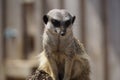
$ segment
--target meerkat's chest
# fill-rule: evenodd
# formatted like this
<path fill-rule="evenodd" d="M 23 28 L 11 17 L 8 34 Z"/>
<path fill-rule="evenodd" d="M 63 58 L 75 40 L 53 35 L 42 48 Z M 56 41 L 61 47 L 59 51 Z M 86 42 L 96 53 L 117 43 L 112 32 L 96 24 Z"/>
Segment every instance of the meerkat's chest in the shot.
<path fill-rule="evenodd" d="M 55 60 L 57 67 L 59 71 L 58 70 L 59 74 L 58 72 L 59 77 L 61 77 L 62 78 L 64 74 L 64 69 L 65 71 L 64 67 L 65 69 L 65 58 L 66 58 L 64 54 L 60 52 L 58 52 L 55 58 L 57 58 Z"/>
<path fill-rule="evenodd" d="M 61 51 L 62 53 L 65 52 L 68 45 L 68 42 L 67 41 L 59 40 L 60 41 L 56 40 L 48 40 L 46 46 L 48 46 L 48 49 L 52 51 L 59 51 L 59 56 L 60 54 L 59 58 L 61 58 Z M 58 53 L 57 52 L 57 54 L 58 54 Z M 62 56 L 63 56 L 63 55 L 62 54 Z"/>
<path fill-rule="evenodd" d="M 63 52 L 54 52 L 53 55 L 54 59 L 57 65 L 58 64 L 59 65 L 60 64 L 64 64 L 65 60 L 65 53 Z"/>

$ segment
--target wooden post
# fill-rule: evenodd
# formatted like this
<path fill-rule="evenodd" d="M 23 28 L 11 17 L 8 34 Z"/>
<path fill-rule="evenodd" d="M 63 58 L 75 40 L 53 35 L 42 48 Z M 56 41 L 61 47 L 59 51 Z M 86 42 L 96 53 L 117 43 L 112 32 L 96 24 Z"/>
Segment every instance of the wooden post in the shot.
<path fill-rule="evenodd" d="M 23 54 L 25 59 L 26 59 L 30 56 L 28 55 L 33 55 L 33 52 L 34 54 L 36 50 L 34 49 L 36 48 L 35 45 L 36 47 L 35 43 L 36 41 L 35 40 L 36 36 L 35 38 L 36 34 L 37 31 L 35 30 L 37 30 L 36 27 L 34 15 L 34 11 L 35 7 L 34 9 L 35 4 L 34 6 L 35 1 L 34 3 L 33 0 L 31 1 L 33 2 L 24 2 L 22 6 L 22 11 L 23 15 L 22 13 L 23 21 L 23 28 L 22 26 L 23 34 Z"/>
<path fill-rule="evenodd" d="M 61 8 L 60 1 L 61 0 L 46 0 L 46 7 L 47 11 L 46 9 L 47 12 L 52 9 L 59 8 L 57 9 Z"/>
<path fill-rule="evenodd" d="M 3 39 L 2 34 L 2 22 L 3 24 L 2 19 L 2 0 L 0 0 L 0 80 L 3 80 L 4 75 L 3 74 L 3 52 L 2 39 Z"/>
<path fill-rule="evenodd" d="M 82 41 L 81 41 L 86 47 L 86 34 L 85 30 L 86 32 L 85 28 L 86 30 L 85 25 L 85 8 L 86 10 L 85 5 L 85 0 L 81 0 L 80 4 L 81 2 L 80 6 L 81 10 L 81 16 L 80 14 L 81 18 L 81 32 L 82 36 L 80 37 L 82 37 Z"/>
<path fill-rule="evenodd" d="M 106 31 L 107 35 L 107 46 L 108 44 L 107 49 L 108 49 L 107 54 L 108 59 L 106 60 L 108 61 L 106 65 L 107 65 L 108 69 L 108 73 L 107 71 L 108 75 L 107 73 L 109 79 L 107 80 L 119 80 L 120 78 L 120 34 L 119 36 L 120 32 L 120 0 L 105 0 L 107 1 L 105 6 L 108 8 L 105 10 L 104 9 L 106 16 L 105 16 L 107 19 L 107 26 L 103 26 L 103 27 L 107 27 L 107 33 Z M 104 4 L 102 3 L 101 3 L 102 5 Z"/>
<path fill-rule="evenodd" d="M 81 13 L 80 10 L 81 12 L 80 4 L 81 6 L 80 0 L 64 0 L 64 8 L 66 9 L 71 13 L 76 16 L 76 18 L 75 22 L 73 26 L 73 32 L 74 34 L 77 39 L 82 40 L 81 37 L 81 25 L 80 27 L 81 23 L 81 15 L 80 17 Z"/>
<path fill-rule="evenodd" d="M 43 8 L 44 4 L 43 6 L 43 1 L 41 0 L 36 0 L 35 5 L 35 11 L 34 9 L 35 13 L 34 13 L 36 28 L 36 32 L 35 37 L 36 35 L 35 40 L 35 46 L 36 44 L 35 50 L 36 48 L 36 54 L 40 54 L 38 53 L 42 52 L 43 48 L 42 43 L 42 39 L 44 28 L 44 27 L 43 23 L 42 18 L 44 14 L 42 13 L 44 12 Z"/>
<path fill-rule="evenodd" d="M 39 0 L 33 1 L 35 0 L 30 0 L 33 2 L 26 2 L 22 5 L 23 13 L 23 37 L 24 41 L 23 39 L 24 43 L 23 41 L 24 47 L 23 45 L 24 49 L 23 47 L 24 51 L 22 52 L 25 54 L 23 55 L 27 57 L 24 58 L 33 58 L 39 54 L 42 50 L 42 36 L 44 28 L 43 24 L 42 23 L 43 10 L 42 9 L 42 2 Z"/>
<path fill-rule="evenodd" d="M 4 64 L 5 60 L 4 62 L 5 58 L 4 56 L 5 52 L 4 53 L 5 49 L 4 51 L 5 48 L 5 43 L 4 45 L 5 41 L 4 34 L 5 22 L 5 18 L 6 4 L 5 6 L 6 0 L 0 0 L 0 80 L 5 80 L 5 70 L 4 66 L 6 66 Z"/>
<path fill-rule="evenodd" d="M 11 39 L 12 38 L 8 37 L 12 35 L 7 34 L 7 42 L 6 44 L 7 48 L 6 52 L 7 50 L 6 62 L 5 66 L 6 70 L 6 74 L 9 79 L 9 77 L 12 78 L 24 78 L 28 76 L 28 74 L 30 74 L 32 68 L 35 67 L 36 67 L 37 63 L 36 58 L 35 56 L 35 59 L 28 59 L 28 56 L 25 52 L 23 55 L 23 49 L 26 48 L 27 44 L 24 48 L 23 42 L 24 42 L 26 45 L 27 41 L 25 42 L 23 41 L 23 37 L 25 39 L 29 37 L 23 34 L 27 34 L 28 31 L 30 32 L 31 29 L 31 23 L 29 22 L 30 24 L 28 25 L 27 23 L 27 26 L 26 27 L 26 22 L 24 21 L 28 21 L 29 20 L 25 20 L 30 18 L 30 20 L 34 19 L 30 17 L 34 17 L 35 16 L 31 16 L 31 11 L 29 16 L 29 13 L 26 17 L 26 15 L 24 15 L 24 11 L 26 13 L 25 9 L 23 9 L 22 4 L 25 2 L 22 0 L 7 0 L 7 16 L 6 14 L 7 18 L 6 20 L 7 25 L 6 25 L 7 30 L 5 31 L 11 31 L 11 29 L 15 30 L 15 34 L 16 33 L 12 41 Z M 22 21 L 24 22 L 25 25 L 23 25 L 22 26 Z M 30 29 L 30 30 L 27 29 L 26 28 L 30 25 L 29 29 Z M 37 27 L 32 25 L 34 29 L 35 28 L 36 30 L 36 28 Z M 23 10 L 23 15 L 22 12 L 22 8 Z M 26 54 L 25 56 L 24 58 L 24 54 Z M 30 0 L 26 0 L 28 1 Z M 17 70 L 17 74 L 16 72 Z M 31 5 L 30 6 L 31 8 Z"/>
<path fill-rule="evenodd" d="M 92 65 L 93 68 L 92 69 L 93 73 L 92 71 L 92 74 L 94 78 L 93 80 L 104 80 L 104 55 L 103 46 L 105 46 L 101 43 L 103 43 L 103 31 L 102 24 L 101 15 L 99 14 L 100 10 L 100 5 L 98 9 L 98 6 L 100 4 L 99 0 L 85 0 L 85 8 L 86 6 L 85 13 L 85 39 L 86 47 L 87 51 L 91 58 L 93 64 Z"/>
<path fill-rule="evenodd" d="M 103 35 L 104 39 L 103 37 L 104 41 L 103 42 L 104 56 L 104 70 L 105 74 L 104 78 L 105 76 L 104 80 L 110 80 L 109 77 L 109 69 L 108 65 L 109 67 L 108 60 L 108 56 L 109 58 L 108 53 L 108 46 L 107 48 L 108 44 L 108 40 L 106 39 L 108 39 L 107 34 L 108 36 L 108 24 L 107 20 L 108 22 L 107 17 L 107 0 L 102 0 L 102 4 L 100 5 L 102 5 L 101 9 L 102 7 L 102 12 L 103 20 L 102 18 L 103 24 L 103 31 L 104 37 Z"/>
<path fill-rule="evenodd" d="M 7 50 L 6 55 L 7 59 L 13 59 L 11 60 L 16 59 L 21 59 L 23 57 L 22 52 L 22 32 L 21 25 L 22 27 L 21 23 L 22 21 L 21 17 L 22 19 L 21 15 L 22 17 L 21 12 L 21 6 L 22 0 L 7 0 L 6 2 L 7 8 L 6 6 L 7 11 L 6 16 L 6 31 L 5 29 L 6 37 L 6 50 L 7 48 L 6 52 Z M 10 33 L 12 34 L 9 34 Z"/>

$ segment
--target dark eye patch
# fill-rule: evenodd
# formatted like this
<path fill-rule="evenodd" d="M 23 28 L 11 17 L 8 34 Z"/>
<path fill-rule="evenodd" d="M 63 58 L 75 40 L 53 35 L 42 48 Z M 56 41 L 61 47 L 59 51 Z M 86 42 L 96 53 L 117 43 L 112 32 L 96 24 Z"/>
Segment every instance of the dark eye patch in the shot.
<path fill-rule="evenodd" d="M 61 23 L 61 22 L 55 19 L 52 19 L 51 21 L 54 26 L 56 27 L 60 27 Z"/>
<path fill-rule="evenodd" d="M 70 19 L 64 22 L 64 26 L 67 27 L 71 24 L 71 20 Z"/>

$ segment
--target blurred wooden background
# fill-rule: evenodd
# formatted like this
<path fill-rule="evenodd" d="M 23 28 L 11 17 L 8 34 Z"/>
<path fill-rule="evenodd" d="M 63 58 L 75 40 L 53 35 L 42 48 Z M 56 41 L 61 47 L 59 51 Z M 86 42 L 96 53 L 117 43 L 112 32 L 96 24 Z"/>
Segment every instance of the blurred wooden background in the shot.
<path fill-rule="evenodd" d="M 89 55 L 90 55 L 93 67 L 93 71 L 92 74 L 94 75 L 93 80 L 120 80 L 120 0 L 0 0 L 0 80 L 25 80 L 26 76 L 30 74 L 37 66 L 38 64 L 36 56 L 42 51 L 42 36 L 44 28 L 42 20 L 42 16 L 48 12 L 50 10 L 55 8 L 66 9 L 76 16 L 76 20 L 73 28 L 74 34 L 81 42 L 83 42 Z"/>

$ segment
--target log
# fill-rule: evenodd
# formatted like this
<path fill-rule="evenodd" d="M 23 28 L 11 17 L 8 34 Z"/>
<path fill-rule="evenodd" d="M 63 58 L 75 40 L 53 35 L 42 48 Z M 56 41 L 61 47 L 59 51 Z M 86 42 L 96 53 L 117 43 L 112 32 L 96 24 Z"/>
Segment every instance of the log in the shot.
<path fill-rule="evenodd" d="M 49 74 L 42 70 L 37 70 L 34 72 L 29 76 L 28 77 L 26 80 L 53 80 L 51 76 Z"/>

